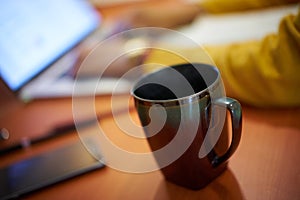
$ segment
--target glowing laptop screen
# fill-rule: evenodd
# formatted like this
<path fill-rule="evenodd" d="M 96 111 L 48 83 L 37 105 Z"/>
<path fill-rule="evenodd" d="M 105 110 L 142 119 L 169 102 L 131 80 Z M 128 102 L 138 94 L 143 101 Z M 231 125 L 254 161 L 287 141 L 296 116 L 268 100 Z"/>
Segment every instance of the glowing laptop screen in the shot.
<path fill-rule="evenodd" d="M 36 75 L 47 67 L 79 42 L 99 26 L 100 18 L 93 8 L 85 0 L 75 0 L 53 1 L 43 0 L 39 1 L 29 0 L 25 1 L 13 0 L 4 1 L 0 7 L 0 74 L 2 78 L 12 90 L 17 90 Z"/>

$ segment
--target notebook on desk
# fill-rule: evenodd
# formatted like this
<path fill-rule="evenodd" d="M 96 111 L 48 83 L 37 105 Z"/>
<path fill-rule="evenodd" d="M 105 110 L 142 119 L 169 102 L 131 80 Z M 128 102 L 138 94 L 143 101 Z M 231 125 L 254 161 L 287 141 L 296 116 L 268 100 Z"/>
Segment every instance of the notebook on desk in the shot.
<path fill-rule="evenodd" d="M 74 49 L 75 46 L 96 34 L 99 37 L 106 37 L 107 30 L 101 29 L 102 21 L 101 16 L 87 1 L 81 0 L 51 1 L 41 1 L 37 2 L 32 0 L 19 2 L 21 1 L 12 0 L 3 2 L 0 8 L 0 24 L 1 28 L 0 35 L 0 73 L 1 77 L 10 90 L 14 91 L 23 99 L 27 99 L 57 97 L 71 96 L 73 91 L 74 79 L 67 73 L 73 66 L 78 54 Z M 82 92 L 76 91 L 77 94 L 87 95 L 95 93 L 95 88 L 88 85 L 93 86 L 98 79 L 82 81 Z M 108 79 L 106 85 L 102 88 L 97 88 L 96 93 L 109 93 L 113 85 L 114 80 Z"/>

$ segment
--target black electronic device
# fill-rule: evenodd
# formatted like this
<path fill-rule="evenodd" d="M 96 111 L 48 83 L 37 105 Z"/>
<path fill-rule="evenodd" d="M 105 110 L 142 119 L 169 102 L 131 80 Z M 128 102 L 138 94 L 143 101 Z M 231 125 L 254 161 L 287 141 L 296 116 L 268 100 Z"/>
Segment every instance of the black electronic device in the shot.
<path fill-rule="evenodd" d="M 22 195 L 53 184 L 79 175 L 90 171 L 104 167 L 103 163 L 99 161 L 90 154 L 80 142 L 75 142 L 77 143 L 67 145 L 41 154 L 9 165 L 0 169 L 0 199 L 7 199 L 16 198 Z M 95 155 L 102 152 L 95 146 L 94 150 L 98 152 L 92 152 Z"/>

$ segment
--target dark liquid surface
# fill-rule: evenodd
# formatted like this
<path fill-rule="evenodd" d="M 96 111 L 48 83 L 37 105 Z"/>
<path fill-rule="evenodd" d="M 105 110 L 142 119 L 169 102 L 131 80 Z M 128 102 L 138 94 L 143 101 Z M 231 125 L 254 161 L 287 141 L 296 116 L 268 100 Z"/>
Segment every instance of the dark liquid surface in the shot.
<path fill-rule="evenodd" d="M 206 89 L 209 84 L 210 84 L 216 79 L 216 75 L 212 74 L 213 76 L 210 81 L 205 81 L 203 77 L 207 71 L 201 71 L 201 65 L 184 64 L 172 67 L 168 67 L 157 72 L 149 75 L 145 77 L 137 83 L 134 92 L 135 95 L 143 99 L 154 100 L 168 100 L 180 98 L 189 96 L 199 92 Z"/>

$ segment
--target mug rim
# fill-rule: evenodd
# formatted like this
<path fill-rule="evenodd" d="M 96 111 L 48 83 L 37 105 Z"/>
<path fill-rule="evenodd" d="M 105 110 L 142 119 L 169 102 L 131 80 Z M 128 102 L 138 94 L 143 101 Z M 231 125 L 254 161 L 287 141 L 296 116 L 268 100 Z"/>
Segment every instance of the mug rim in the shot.
<path fill-rule="evenodd" d="M 220 80 L 220 73 L 219 69 L 215 66 L 210 64 L 202 63 L 182 63 L 180 64 L 172 65 L 164 67 L 160 69 L 150 73 L 142 76 L 138 79 L 136 81 L 133 85 L 130 90 L 130 95 L 134 97 L 137 100 L 144 103 L 145 104 L 173 104 L 177 105 L 179 104 L 183 104 L 186 102 L 190 102 L 194 100 L 192 99 L 200 99 L 210 94 L 210 91 L 212 91 L 217 87 L 218 83 Z M 185 66 L 183 65 L 191 65 L 195 66 L 200 65 L 211 69 L 216 72 L 217 75 L 215 79 L 209 86 L 204 89 L 193 94 L 178 98 L 170 99 L 157 100 L 153 99 L 148 99 L 140 97 L 135 94 L 135 91 L 139 88 L 136 88 L 137 84 L 138 83 L 142 80 L 149 76 L 159 72 L 163 70 L 167 70 L 167 68 L 172 67 L 172 68 L 181 66 Z"/>

